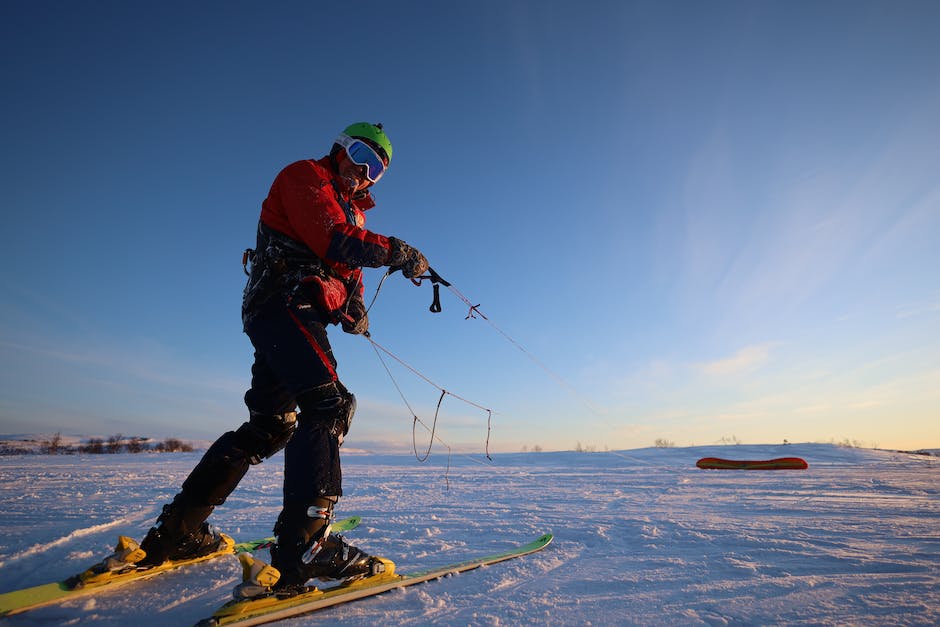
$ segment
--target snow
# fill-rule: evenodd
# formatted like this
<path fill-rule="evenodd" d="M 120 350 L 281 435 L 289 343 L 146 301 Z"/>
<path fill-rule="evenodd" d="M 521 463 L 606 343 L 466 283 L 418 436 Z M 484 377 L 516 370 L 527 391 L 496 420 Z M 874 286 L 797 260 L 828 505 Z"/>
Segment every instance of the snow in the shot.
<path fill-rule="evenodd" d="M 345 495 L 336 514 L 363 516 L 363 526 L 347 535 L 356 545 L 395 560 L 401 572 L 444 564 L 533 539 L 543 531 L 552 531 L 557 539 L 544 552 L 280 623 L 287 625 L 437 624 L 442 625 L 697 625 L 836 624 L 940 625 L 940 458 L 815 444 L 782 446 L 723 446 L 584 453 L 496 454 L 492 463 L 475 457 L 436 455 L 425 465 L 408 456 L 345 455 Z M 196 453 L 0 457 L 0 592 L 64 578 L 109 551 L 118 533 L 141 537 L 200 456 Z M 70 624 L 155 626 L 192 624 L 226 599 L 241 573 L 235 558 L 225 558 L 102 594 L 4 619 L 9 625 Z M 213 513 L 214 522 L 240 540 L 267 536 L 279 509 L 282 459 L 279 455 L 252 470 L 226 504 Z M 707 456 L 743 459 L 801 456 L 811 464 L 806 471 L 707 471 L 694 468 L 696 459 Z"/>

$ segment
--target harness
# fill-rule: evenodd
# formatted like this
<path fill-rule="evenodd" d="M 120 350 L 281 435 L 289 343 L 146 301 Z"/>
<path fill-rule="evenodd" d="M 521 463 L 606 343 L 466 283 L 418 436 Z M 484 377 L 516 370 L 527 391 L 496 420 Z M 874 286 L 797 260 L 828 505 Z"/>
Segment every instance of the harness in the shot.
<path fill-rule="evenodd" d="M 243 323 L 247 324 L 259 307 L 278 294 L 292 295 L 303 286 L 305 278 L 317 277 L 325 281 L 334 278 L 338 278 L 328 266 L 306 246 L 271 228 L 259 221 L 256 248 L 244 250 L 242 259 L 243 269 L 248 278 L 244 291 L 242 311 Z"/>
<path fill-rule="evenodd" d="M 259 220 L 256 248 L 243 251 L 242 262 L 243 270 L 249 278 L 244 291 L 242 313 L 243 323 L 247 323 L 261 305 L 277 294 L 285 294 L 292 298 L 304 289 L 307 284 L 318 279 L 322 284 L 334 280 L 347 281 L 335 273 L 324 261 L 305 245 L 271 228 Z M 330 183 L 336 193 L 336 199 L 350 225 L 358 226 L 356 210 L 350 202 L 346 201 L 336 181 L 331 179 Z M 352 294 L 354 290 L 347 287 L 347 293 Z"/>

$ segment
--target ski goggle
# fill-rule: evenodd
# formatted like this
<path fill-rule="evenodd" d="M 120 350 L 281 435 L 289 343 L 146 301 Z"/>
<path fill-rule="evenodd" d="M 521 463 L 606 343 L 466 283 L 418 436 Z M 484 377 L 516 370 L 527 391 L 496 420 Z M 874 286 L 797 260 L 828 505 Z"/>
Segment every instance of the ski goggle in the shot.
<path fill-rule="evenodd" d="M 365 142 L 361 140 L 343 134 L 335 141 L 345 149 L 351 161 L 355 163 L 366 167 L 366 175 L 369 181 L 373 183 L 377 182 L 385 172 L 386 166 L 384 162 L 374 149 Z"/>

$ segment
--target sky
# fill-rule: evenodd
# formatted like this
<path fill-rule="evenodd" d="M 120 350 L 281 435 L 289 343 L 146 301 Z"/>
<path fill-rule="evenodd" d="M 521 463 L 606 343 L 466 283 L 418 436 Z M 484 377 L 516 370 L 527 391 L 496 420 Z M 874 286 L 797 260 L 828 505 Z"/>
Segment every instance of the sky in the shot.
<path fill-rule="evenodd" d="M 158 2 L 5 2 L 0 5 L 3 267 L 0 283 L 0 434 L 50 433 L 211 439 L 247 419 L 242 397 L 249 382 L 253 349 L 241 330 L 242 250 L 252 246 L 261 203 L 277 171 L 295 160 L 324 156 L 341 129 L 356 121 L 382 122 L 394 146 L 394 162 L 377 187 L 366 227 L 417 246 L 441 275 L 488 317 L 467 319 L 468 306 L 445 289 L 440 314 L 428 312 L 432 288 L 392 276 L 385 282 L 370 313 L 372 336 L 396 361 L 359 336 L 330 331 L 342 378 L 360 405 L 346 446 L 372 450 L 426 450 L 429 434 L 411 415 L 431 427 L 441 388 L 449 392 L 437 417 L 435 451 L 492 451 L 636 448 L 662 441 L 683 445 L 836 441 L 891 448 L 940 447 L 940 37 L 940 5 L 934 2 L 483 2 L 466 3 Z M 384 274 L 366 270 L 367 302 Z"/>

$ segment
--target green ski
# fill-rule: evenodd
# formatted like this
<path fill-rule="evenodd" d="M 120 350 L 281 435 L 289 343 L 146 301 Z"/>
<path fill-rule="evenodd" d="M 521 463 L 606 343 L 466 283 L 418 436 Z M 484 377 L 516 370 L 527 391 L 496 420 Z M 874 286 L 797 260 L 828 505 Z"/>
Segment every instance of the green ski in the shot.
<path fill-rule="evenodd" d="M 88 596 L 102 590 L 110 590 L 125 584 L 150 578 L 171 570 L 223 556 L 253 551 L 269 547 L 276 539 L 271 537 L 240 543 L 236 543 L 228 536 L 223 534 L 227 542 L 225 546 L 217 552 L 191 560 L 171 561 L 152 568 L 137 568 L 130 563 L 125 570 L 95 573 L 97 565 L 62 581 L 49 583 L 0 594 L 0 617 L 12 615 L 32 609 L 61 602 L 79 597 Z M 333 523 L 332 529 L 336 531 L 348 531 L 358 526 L 362 520 L 358 515 Z"/>
<path fill-rule="evenodd" d="M 304 614 L 323 608 L 380 594 L 390 590 L 420 583 L 439 578 L 452 573 L 457 573 L 534 553 L 546 547 L 553 539 L 552 534 L 545 534 L 533 541 L 496 554 L 467 560 L 427 570 L 403 574 L 395 573 L 393 564 L 385 559 L 386 572 L 376 575 L 355 580 L 334 587 L 321 590 L 312 586 L 305 592 L 290 597 L 279 597 L 275 593 L 250 599 L 231 601 L 220 607 L 212 616 L 197 623 L 197 627 L 219 627 L 225 625 L 236 625 L 243 627 L 263 624 Z"/>

